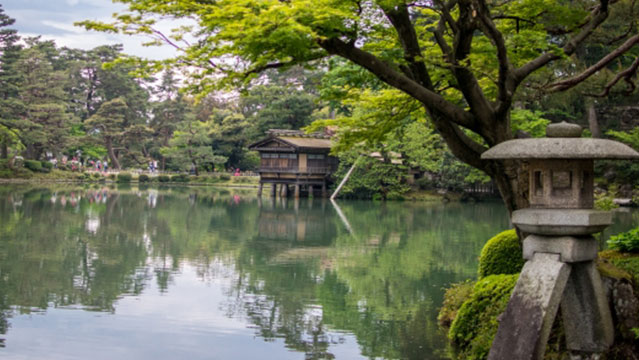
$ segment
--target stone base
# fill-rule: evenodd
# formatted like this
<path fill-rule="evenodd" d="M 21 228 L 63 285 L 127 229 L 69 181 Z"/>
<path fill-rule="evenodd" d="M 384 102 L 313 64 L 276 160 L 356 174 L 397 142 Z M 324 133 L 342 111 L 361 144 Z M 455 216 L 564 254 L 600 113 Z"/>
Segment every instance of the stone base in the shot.
<path fill-rule="evenodd" d="M 598 252 L 598 243 L 592 236 L 582 237 L 564 236 L 558 237 L 554 237 L 535 235 L 530 235 L 523 241 L 523 258 L 530 261 L 535 253 L 552 253 L 559 254 L 561 262 L 571 263 L 596 260 Z"/>
<path fill-rule="evenodd" d="M 561 304 L 567 346 L 568 350 L 580 353 L 602 353 L 614 342 L 614 330 L 610 311 L 602 283 L 594 261 L 587 261 L 568 263 L 561 261 L 563 256 L 569 259 L 576 259 L 587 256 L 587 251 L 580 255 L 579 245 L 582 240 L 587 244 L 588 239 L 567 238 L 556 245 L 543 237 L 537 238 L 533 237 L 529 242 L 529 249 L 556 246 L 557 253 L 533 252 L 524 266 L 501 321 L 488 358 L 492 360 L 514 359 L 521 360 L 542 360 L 550 332 L 558 309 Z M 585 244 L 584 250 L 590 246 Z M 571 245 L 577 244 L 575 249 Z"/>

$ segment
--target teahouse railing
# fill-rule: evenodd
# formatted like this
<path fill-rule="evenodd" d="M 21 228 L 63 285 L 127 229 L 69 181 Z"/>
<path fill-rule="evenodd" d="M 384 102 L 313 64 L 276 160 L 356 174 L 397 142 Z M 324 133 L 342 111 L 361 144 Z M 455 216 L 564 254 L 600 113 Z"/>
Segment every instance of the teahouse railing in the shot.
<path fill-rule="evenodd" d="M 267 173 L 271 172 L 284 173 L 289 173 L 310 174 L 326 174 L 331 172 L 331 167 L 308 167 L 301 169 L 298 167 L 260 167 L 259 170 L 260 173 Z"/>

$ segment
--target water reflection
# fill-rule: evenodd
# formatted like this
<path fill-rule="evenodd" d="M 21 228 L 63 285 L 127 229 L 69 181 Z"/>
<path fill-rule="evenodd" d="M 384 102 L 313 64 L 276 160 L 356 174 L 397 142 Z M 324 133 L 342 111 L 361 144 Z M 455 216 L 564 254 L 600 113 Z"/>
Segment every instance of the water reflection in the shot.
<path fill-rule="evenodd" d="M 357 357 L 378 358 L 432 359 L 445 358 L 443 334 L 436 327 L 435 316 L 446 284 L 475 276 L 477 255 L 485 239 L 509 225 L 500 203 L 468 206 L 403 203 L 339 202 L 341 217 L 331 203 L 319 198 L 309 201 L 257 199 L 253 193 L 238 190 L 218 191 L 205 188 L 165 188 L 57 187 L 53 188 L 1 187 L 0 192 L 0 330 L 0 354 L 24 356 L 26 349 L 11 348 L 12 341 L 19 342 L 20 327 L 10 328 L 27 314 L 38 312 L 46 318 L 68 314 L 52 309 L 84 309 L 83 315 L 101 311 L 122 320 L 131 298 L 151 308 L 163 299 L 176 299 L 172 312 L 182 313 L 182 309 L 202 309 L 196 317 L 213 320 L 204 323 L 200 332 L 219 331 L 222 324 L 238 322 L 245 331 L 229 330 L 234 340 L 195 336 L 189 329 L 194 317 L 162 322 L 165 314 L 135 312 L 138 333 L 153 334 L 153 327 L 171 326 L 172 336 L 196 342 L 186 350 L 174 343 L 160 343 L 168 352 L 158 355 L 147 345 L 138 357 L 168 358 L 170 350 L 188 351 L 191 358 L 208 358 L 204 349 L 214 345 L 226 348 L 229 354 L 263 348 L 252 340 L 254 336 L 292 352 L 278 353 L 277 358 L 297 354 L 308 359 L 353 358 Z M 66 347 L 70 353 L 81 352 L 82 332 Z M 187 285 L 196 287 L 198 296 L 190 296 L 182 289 Z M 88 316 L 84 326 L 88 329 L 99 321 Z M 124 334 L 126 329 L 114 325 L 108 332 Z M 109 337 L 100 340 L 108 350 Z M 213 290 L 217 295 L 201 295 Z"/>

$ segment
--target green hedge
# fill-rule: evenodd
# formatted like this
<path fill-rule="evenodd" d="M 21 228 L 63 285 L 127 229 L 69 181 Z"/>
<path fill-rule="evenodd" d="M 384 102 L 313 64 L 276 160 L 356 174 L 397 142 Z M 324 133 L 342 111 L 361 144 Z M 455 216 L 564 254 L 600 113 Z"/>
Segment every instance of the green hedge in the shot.
<path fill-rule="evenodd" d="M 150 180 L 149 176 L 145 174 L 140 174 L 138 178 L 138 181 L 142 183 L 143 182 L 149 182 Z"/>
<path fill-rule="evenodd" d="M 42 161 L 41 164 L 42 168 L 47 170 L 44 171 L 46 172 L 50 172 L 53 168 L 53 164 L 49 161 Z"/>
<path fill-rule="evenodd" d="M 164 183 L 166 183 L 170 181 L 170 177 L 166 175 L 159 175 L 157 178 L 159 182 Z"/>
<path fill-rule="evenodd" d="M 524 263 L 521 246 L 515 230 L 511 229 L 500 233 L 489 240 L 482 249 L 479 260 L 479 267 L 478 274 L 480 278 L 491 275 L 502 274 L 512 274 L 519 273 Z"/>
<path fill-rule="evenodd" d="M 219 179 L 223 181 L 227 181 L 231 179 L 231 176 L 227 174 L 220 174 L 219 177 Z"/>
<path fill-rule="evenodd" d="M 117 180 L 115 180 L 119 183 L 127 183 L 131 182 L 132 178 L 132 176 L 130 173 L 122 172 L 117 175 Z"/>
<path fill-rule="evenodd" d="M 42 164 L 40 161 L 34 160 L 25 160 L 24 163 L 24 167 L 32 171 L 37 172 L 41 172 L 42 170 Z"/>
<path fill-rule="evenodd" d="M 519 275 L 491 275 L 479 280 L 474 287 L 472 295 L 469 300 L 465 301 L 459 310 L 449 330 L 448 337 L 453 343 L 458 354 L 457 358 L 471 360 L 486 359 L 498 327 L 498 316 L 504 312 Z"/>
<path fill-rule="evenodd" d="M 178 174 L 170 177 L 170 181 L 173 182 L 182 182 L 184 183 L 189 182 L 189 175 L 185 174 Z"/>

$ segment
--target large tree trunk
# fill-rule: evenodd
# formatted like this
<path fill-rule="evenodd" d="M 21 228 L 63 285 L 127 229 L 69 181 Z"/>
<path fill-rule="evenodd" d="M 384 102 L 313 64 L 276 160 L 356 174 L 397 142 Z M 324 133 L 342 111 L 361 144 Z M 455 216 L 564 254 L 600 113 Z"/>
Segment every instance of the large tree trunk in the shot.
<path fill-rule="evenodd" d="M 8 157 L 8 145 L 5 143 L 4 142 L 1 146 L 0 158 L 5 159 L 9 158 Z"/>
<path fill-rule="evenodd" d="M 593 102 L 590 102 L 587 107 L 587 115 L 589 127 L 591 133 L 593 138 L 601 138 L 602 136 L 597 117 L 596 110 L 595 106 Z"/>
<path fill-rule="evenodd" d="M 106 145 L 109 158 L 112 165 L 111 167 L 114 169 L 119 170 L 120 168 L 120 164 L 116 155 L 113 148 L 112 140 L 111 138 L 107 138 L 105 142 L 105 146 Z"/>

